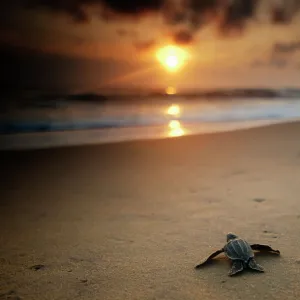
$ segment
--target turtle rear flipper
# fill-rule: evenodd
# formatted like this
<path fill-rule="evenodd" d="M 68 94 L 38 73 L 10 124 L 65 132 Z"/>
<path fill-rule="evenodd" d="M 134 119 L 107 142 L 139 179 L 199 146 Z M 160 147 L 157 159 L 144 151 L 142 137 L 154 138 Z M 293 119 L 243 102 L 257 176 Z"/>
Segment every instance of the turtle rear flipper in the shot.
<path fill-rule="evenodd" d="M 234 260 L 232 264 L 232 266 L 228 274 L 230 276 L 232 276 L 242 271 L 243 271 L 244 267 L 243 262 L 240 260 Z"/>
<path fill-rule="evenodd" d="M 268 245 L 260 244 L 252 244 L 251 247 L 253 250 L 261 251 L 265 251 L 277 254 L 278 254 L 279 256 L 280 252 L 279 250 L 275 250 Z"/>
<path fill-rule="evenodd" d="M 262 272 L 264 272 L 264 268 L 256 262 L 254 258 L 250 259 L 250 260 L 248 264 L 249 268 L 250 268 L 257 271 Z"/>
<path fill-rule="evenodd" d="M 215 257 L 225 251 L 224 250 L 223 248 L 221 249 L 216 251 L 209 256 L 203 260 L 197 265 L 195 267 L 196 269 L 201 267 L 212 260 Z"/>

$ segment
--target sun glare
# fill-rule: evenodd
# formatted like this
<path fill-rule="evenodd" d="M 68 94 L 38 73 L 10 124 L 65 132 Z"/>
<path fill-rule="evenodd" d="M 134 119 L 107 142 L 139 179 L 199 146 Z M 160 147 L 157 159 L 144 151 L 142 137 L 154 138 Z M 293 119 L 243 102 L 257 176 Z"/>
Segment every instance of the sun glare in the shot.
<path fill-rule="evenodd" d="M 181 128 L 181 123 L 177 120 L 171 120 L 169 123 L 169 128 L 170 128 L 169 132 L 169 136 L 172 137 L 176 137 L 184 135 L 184 131 L 182 127 Z"/>
<path fill-rule="evenodd" d="M 177 129 L 181 127 L 180 122 L 177 120 L 171 120 L 169 123 L 169 127 L 172 129 Z"/>
<path fill-rule="evenodd" d="M 182 128 L 181 123 L 178 119 L 181 113 L 180 108 L 180 106 L 176 104 L 171 104 L 173 105 L 169 106 L 166 112 L 166 114 L 167 114 L 173 118 L 168 122 L 168 128 L 169 126 L 168 132 L 168 136 L 172 137 L 176 137 L 181 136 L 185 134 L 185 130 Z"/>
<path fill-rule="evenodd" d="M 177 105 L 174 104 L 170 106 L 167 111 L 167 114 L 173 116 L 178 116 L 180 113 L 180 107 Z"/>
<path fill-rule="evenodd" d="M 171 55 L 167 57 L 165 62 L 167 66 L 171 69 L 176 68 L 178 66 L 179 62 L 177 56 L 173 55 Z"/>
<path fill-rule="evenodd" d="M 174 46 L 167 46 L 162 48 L 157 51 L 156 56 L 158 60 L 167 70 L 171 71 L 175 71 L 179 69 L 185 62 L 188 56 L 186 52 L 182 49 L 178 47 Z"/>

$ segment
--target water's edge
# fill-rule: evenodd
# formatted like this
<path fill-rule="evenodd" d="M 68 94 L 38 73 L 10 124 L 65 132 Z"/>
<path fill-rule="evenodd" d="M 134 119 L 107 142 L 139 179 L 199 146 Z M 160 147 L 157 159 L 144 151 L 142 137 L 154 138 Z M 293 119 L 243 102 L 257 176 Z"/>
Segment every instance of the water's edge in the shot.
<path fill-rule="evenodd" d="M 98 129 L 94 130 L 63 131 L 59 132 L 30 133 L 26 133 L 6 135 L 0 135 L 0 150 L 16 150 L 52 148 L 68 146 L 106 144 L 125 142 L 137 140 L 150 140 L 157 139 L 176 138 L 180 136 L 193 136 L 203 134 L 228 132 L 244 130 L 254 128 L 270 126 L 278 124 L 291 123 L 299 122 L 300 118 L 294 118 L 296 119 L 282 120 L 271 120 L 259 121 L 223 123 L 199 124 L 196 126 L 182 126 L 182 130 L 181 134 L 172 134 L 172 130 L 165 127 L 158 126 L 149 128 L 127 128 Z"/>
<path fill-rule="evenodd" d="M 25 109 L 18 107 L 0 114 L 0 149 L 4 150 L 13 149 L 31 149 L 55 147 L 70 145 L 99 144 L 134 140 L 155 139 L 219 132 L 223 132 L 300 120 L 300 99 L 286 99 L 282 98 L 273 100 L 263 98 L 259 99 L 215 99 L 205 100 L 201 99 L 190 101 L 184 98 L 167 98 L 168 101 L 162 99 L 158 101 L 148 96 L 139 102 L 114 103 L 92 104 L 84 102 L 69 102 L 54 108 L 49 107 L 35 108 L 29 107 Z"/>

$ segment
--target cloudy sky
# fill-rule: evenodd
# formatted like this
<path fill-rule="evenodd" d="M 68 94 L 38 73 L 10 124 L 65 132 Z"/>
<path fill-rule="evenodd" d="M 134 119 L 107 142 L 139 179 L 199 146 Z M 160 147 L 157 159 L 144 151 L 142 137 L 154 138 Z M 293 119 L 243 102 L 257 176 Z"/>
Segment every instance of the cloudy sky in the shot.
<path fill-rule="evenodd" d="M 17 72 L 29 84 L 38 79 L 43 82 L 58 82 L 89 87 L 130 86 L 152 87 L 170 85 L 175 85 L 179 88 L 205 88 L 229 86 L 300 86 L 300 0 L 129 0 L 2 0 L 0 14 L 0 41 L 2 54 L 13 50 L 18 62 L 11 72 Z M 180 71 L 175 74 L 168 73 L 156 60 L 155 53 L 162 47 L 171 44 L 177 45 L 189 52 L 189 59 Z M 13 64 L 14 57 L 10 56 L 9 62 Z"/>

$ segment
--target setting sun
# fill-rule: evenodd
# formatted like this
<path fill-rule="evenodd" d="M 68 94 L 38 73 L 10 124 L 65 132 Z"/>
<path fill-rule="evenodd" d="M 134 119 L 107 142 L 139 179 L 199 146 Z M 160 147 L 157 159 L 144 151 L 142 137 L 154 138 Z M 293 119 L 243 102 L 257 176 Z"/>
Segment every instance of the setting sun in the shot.
<path fill-rule="evenodd" d="M 158 60 L 167 70 L 171 71 L 175 71 L 179 69 L 185 62 L 188 56 L 186 52 L 182 49 L 178 47 L 174 46 L 165 46 L 167 47 L 162 48 L 157 51 L 156 56 Z"/>
<path fill-rule="evenodd" d="M 179 63 L 178 58 L 174 55 L 170 55 L 172 56 L 168 56 L 166 59 L 165 63 L 168 67 L 172 69 L 177 67 Z"/>
<path fill-rule="evenodd" d="M 165 93 L 168 95 L 175 95 L 176 93 L 177 92 L 175 87 L 170 86 L 166 88 Z"/>

